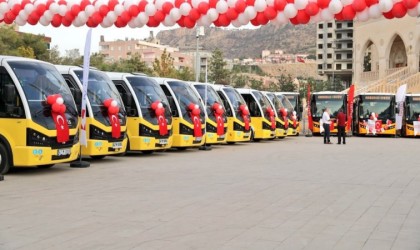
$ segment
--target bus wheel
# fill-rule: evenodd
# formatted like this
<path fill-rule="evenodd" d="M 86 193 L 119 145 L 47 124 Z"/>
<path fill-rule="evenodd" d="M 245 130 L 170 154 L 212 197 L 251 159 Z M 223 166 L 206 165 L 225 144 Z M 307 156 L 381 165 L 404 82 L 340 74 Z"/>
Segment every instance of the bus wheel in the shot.
<path fill-rule="evenodd" d="M 90 156 L 91 158 L 95 160 L 99 160 L 105 158 L 105 155 L 93 155 L 95 156 Z"/>
<path fill-rule="evenodd" d="M 47 164 L 45 165 L 39 165 L 38 168 L 43 169 L 47 169 L 52 167 L 56 164 Z"/>
<path fill-rule="evenodd" d="M 2 144 L 0 142 L 0 174 L 6 174 L 10 168 L 10 164 L 9 155 L 7 148 Z"/>

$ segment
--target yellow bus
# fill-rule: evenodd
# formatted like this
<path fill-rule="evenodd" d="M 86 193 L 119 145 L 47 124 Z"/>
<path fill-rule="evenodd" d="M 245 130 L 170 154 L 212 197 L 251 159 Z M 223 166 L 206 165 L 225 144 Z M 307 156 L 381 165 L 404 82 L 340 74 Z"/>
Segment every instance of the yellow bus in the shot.
<path fill-rule="evenodd" d="M 262 92 L 268 99 L 275 113 L 276 117 L 276 137 L 282 139 L 286 137 L 287 136 L 288 124 L 288 120 L 287 111 L 278 97 L 273 93 L 272 92 L 262 91 Z"/>
<path fill-rule="evenodd" d="M 332 121 L 331 126 L 331 131 L 330 129 L 331 134 L 337 134 L 338 131 L 336 117 L 340 109 L 343 109 L 343 112 L 346 112 L 347 102 L 347 95 L 343 93 L 330 91 L 323 91 L 321 92 L 315 92 L 311 94 L 311 112 L 313 123 L 313 128 L 312 132 L 315 136 L 321 134 L 321 126 L 320 121 L 322 117 L 323 111 L 326 108 L 330 108 L 331 112 L 330 117 Z"/>
<path fill-rule="evenodd" d="M 180 80 L 167 78 L 159 78 L 155 77 L 154 79 L 157 81 L 167 97 L 172 113 L 172 128 L 173 136 L 172 147 L 176 148 L 180 150 L 184 150 L 190 147 L 198 147 L 204 145 L 205 127 L 205 114 L 204 107 L 198 95 L 192 87 L 186 82 Z"/>
<path fill-rule="evenodd" d="M 395 94 L 379 93 L 367 93 L 365 94 L 360 94 L 355 97 L 353 105 L 353 133 L 356 135 L 389 135 L 394 136 L 396 135 L 395 112 Z"/>
<path fill-rule="evenodd" d="M 152 152 L 170 148 L 172 144 L 172 116 L 168 101 L 162 89 L 156 81 L 149 77 L 145 76 L 126 73 L 107 72 L 107 74 L 113 82 L 118 90 L 123 100 L 127 114 L 127 129 L 128 141 L 127 150 L 140 151 L 147 154 Z"/>
<path fill-rule="evenodd" d="M 125 152 L 127 144 L 126 125 L 126 112 L 122 101 L 117 89 L 107 75 L 103 72 L 91 68 L 89 72 L 86 108 L 86 124 L 87 146 L 82 146 L 81 154 L 96 159 L 101 159 L 108 155 L 120 154 Z M 70 89 L 75 89 L 82 90 L 83 68 L 77 66 L 55 65 L 67 83 Z M 109 105 L 112 101 L 118 109 L 115 112 L 110 109 L 116 109 Z M 81 110 L 81 103 L 78 103 L 79 110 Z"/>
<path fill-rule="evenodd" d="M 402 136 L 409 137 L 420 137 L 420 94 L 407 94 L 405 99 L 404 106 L 405 106 L 404 111 L 402 132 Z"/>
<path fill-rule="evenodd" d="M 226 139 L 228 144 L 233 144 L 237 142 L 246 142 L 250 141 L 251 135 L 251 126 L 250 124 L 251 120 L 249 114 L 249 110 L 244 99 L 237 90 L 230 86 L 218 85 L 211 85 L 216 90 L 224 105 L 226 113 L 228 123 L 227 134 Z"/>
<path fill-rule="evenodd" d="M 222 101 L 216 92 L 212 87 L 211 84 L 203 83 L 191 82 L 190 84 L 195 88 L 200 96 L 203 103 L 206 103 L 206 131 L 205 144 L 218 144 L 225 143 L 227 139 L 226 135 L 227 131 L 227 119 L 224 106 Z"/>
<path fill-rule="evenodd" d="M 275 138 L 276 134 L 276 126 L 275 115 L 273 110 L 267 98 L 258 90 L 241 88 L 237 88 L 238 92 L 241 94 L 248 106 L 251 118 L 251 140 L 258 141 L 262 139 L 271 139 Z"/>
<path fill-rule="evenodd" d="M 280 94 L 284 95 L 288 100 L 291 104 L 293 109 L 291 111 L 291 115 L 290 117 L 292 122 L 291 122 L 289 131 L 289 135 L 299 135 L 299 134 L 301 130 L 300 124 L 302 117 L 303 108 L 300 96 L 301 95 L 297 92 L 277 92 Z"/>
<path fill-rule="evenodd" d="M 0 56 L 0 91 L 1 95 L 0 102 L 0 174 L 5 174 L 12 167 L 50 167 L 57 163 L 69 162 L 74 160 L 78 157 L 80 150 L 78 131 L 79 121 L 77 110 L 72 94 L 62 77 L 53 65 L 45 62 L 24 58 L 4 56 Z M 80 91 L 77 97 L 81 98 Z"/>
<path fill-rule="evenodd" d="M 279 99 L 283 105 L 285 109 L 285 113 L 286 113 L 288 119 L 287 124 L 287 135 L 291 136 L 295 136 L 299 134 L 298 127 L 299 122 L 297 118 L 297 113 L 294 109 L 292 104 L 287 97 L 279 92 L 274 93 Z"/>

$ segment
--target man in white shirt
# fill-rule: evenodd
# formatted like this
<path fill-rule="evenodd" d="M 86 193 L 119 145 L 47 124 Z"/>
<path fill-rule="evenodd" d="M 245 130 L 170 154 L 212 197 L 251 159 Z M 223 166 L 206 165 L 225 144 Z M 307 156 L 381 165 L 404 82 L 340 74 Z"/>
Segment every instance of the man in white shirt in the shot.
<path fill-rule="evenodd" d="M 322 116 L 321 121 L 323 125 L 324 131 L 324 144 L 332 144 L 330 141 L 330 125 L 331 121 L 330 116 L 330 110 L 329 108 L 325 108 L 325 109 Z"/>

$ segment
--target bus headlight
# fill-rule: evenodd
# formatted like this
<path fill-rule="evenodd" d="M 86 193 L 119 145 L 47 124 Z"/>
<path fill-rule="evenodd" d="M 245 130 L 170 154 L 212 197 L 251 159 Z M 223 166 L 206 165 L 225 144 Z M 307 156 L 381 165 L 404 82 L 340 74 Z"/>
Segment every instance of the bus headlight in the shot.
<path fill-rule="evenodd" d="M 107 133 L 101 129 L 93 125 L 90 125 L 90 130 L 89 137 L 90 139 L 103 140 L 107 140 Z"/>
<path fill-rule="evenodd" d="M 27 131 L 27 146 L 51 146 L 50 139 L 49 137 L 35 130 L 28 128 Z"/>
<path fill-rule="evenodd" d="M 139 136 L 146 136 L 153 137 L 154 135 L 154 131 L 150 128 L 142 124 L 140 124 L 139 127 Z"/>

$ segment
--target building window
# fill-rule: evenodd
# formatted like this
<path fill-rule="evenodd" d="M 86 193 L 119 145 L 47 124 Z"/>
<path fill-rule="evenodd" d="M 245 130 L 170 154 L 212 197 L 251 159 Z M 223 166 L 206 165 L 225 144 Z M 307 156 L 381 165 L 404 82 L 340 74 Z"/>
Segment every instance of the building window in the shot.
<path fill-rule="evenodd" d="M 318 23 L 318 28 L 321 29 L 323 29 L 323 24 L 321 22 L 319 25 Z"/>
<path fill-rule="evenodd" d="M 336 25 L 337 29 L 341 29 L 342 27 L 342 23 L 337 23 Z"/>
<path fill-rule="evenodd" d="M 352 53 L 347 53 L 347 58 L 350 59 L 352 58 Z"/>
<path fill-rule="evenodd" d="M 328 53 L 327 56 L 328 59 L 331 59 L 332 58 L 332 54 Z"/>
<path fill-rule="evenodd" d="M 322 54 L 318 54 L 318 59 L 323 59 L 323 55 Z"/>
<path fill-rule="evenodd" d="M 342 38 L 342 34 L 338 33 L 340 34 L 335 35 L 337 36 L 337 39 L 341 39 Z"/>
<path fill-rule="evenodd" d="M 323 44 L 318 44 L 318 49 L 323 49 Z"/>
<path fill-rule="evenodd" d="M 332 64 L 327 64 L 327 69 L 332 69 Z"/>
<path fill-rule="evenodd" d="M 352 69 L 352 64 L 350 63 L 348 64 L 347 65 L 347 69 Z"/>
<path fill-rule="evenodd" d="M 323 34 L 318 34 L 318 38 L 321 39 L 323 39 Z"/>
<path fill-rule="evenodd" d="M 342 58 L 341 54 L 336 54 L 336 59 L 338 60 L 342 59 Z"/>
<path fill-rule="evenodd" d="M 337 49 L 341 49 L 342 48 L 342 44 L 336 44 L 337 48 Z"/>
<path fill-rule="evenodd" d="M 347 37 L 352 38 L 353 37 L 353 33 L 347 33 Z"/>
<path fill-rule="evenodd" d="M 332 22 L 329 22 L 327 25 L 328 28 L 332 28 Z"/>
<path fill-rule="evenodd" d="M 347 44 L 347 48 L 352 48 L 353 46 L 352 42 L 348 43 Z"/>
<path fill-rule="evenodd" d="M 328 43 L 327 46 L 327 48 L 332 48 L 332 43 Z"/>
<path fill-rule="evenodd" d="M 323 69 L 322 64 L 318 64 L 318 69 L 321 70 Z"/>
<path fill-rule="evenodd" d="M 336 64 L 336 70 L 341 70 L 342 69 L 341 66 L 343 65 L 339 64 Z"/>
<path fill-rule="evenodd" d="M 327 36 L 328 38 L 332 38 L 332 33 L 328 33 Z"/>
<path fill-rule="evenodd" d="M 347 23 L 347 26 L 351 28 L 353 27 L 353 23 L 352 22 L 348 22 L 350 23 Z"/>

